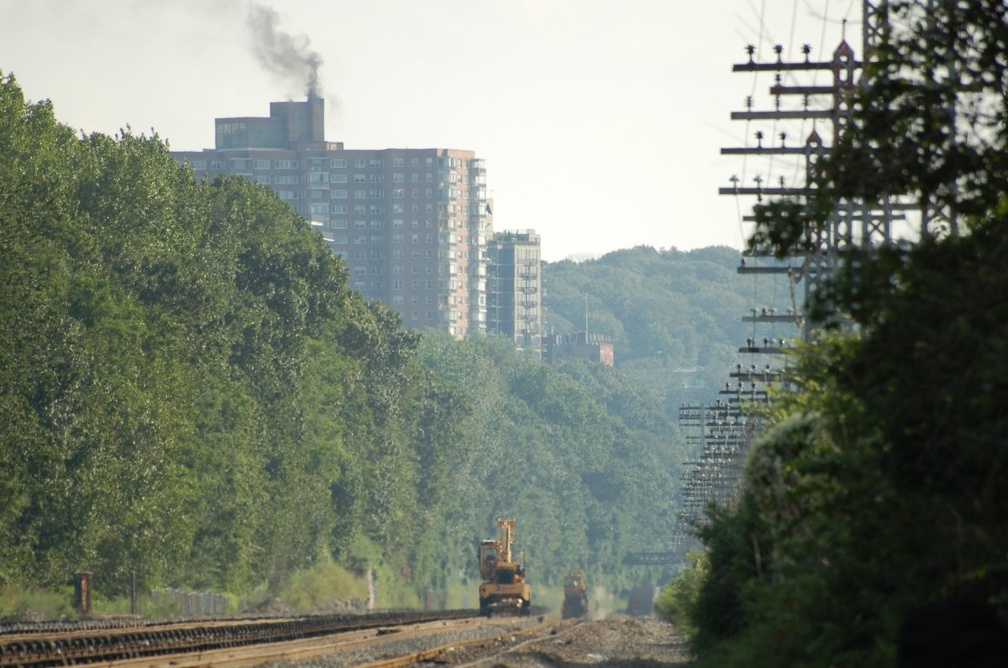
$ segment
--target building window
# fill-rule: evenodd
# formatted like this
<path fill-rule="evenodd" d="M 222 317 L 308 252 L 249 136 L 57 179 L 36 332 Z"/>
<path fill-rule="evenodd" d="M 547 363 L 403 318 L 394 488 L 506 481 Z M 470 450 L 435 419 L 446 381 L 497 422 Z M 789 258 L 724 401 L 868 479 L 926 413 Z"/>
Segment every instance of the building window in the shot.
<path fill-rule="evenodd" d="M 270 169 L 270 160 L 260 160 L 256 159 L 258 160 L 254 160 L 254 169 Z"/>
<path fill-rule="evenodd" d="M 396 183 L 403 183 L 404 181 L 404 175 L 401 173 L 397 173 L 393 174 L 393 182 Z"/>
<path fill-rule="evenodd" d="M 274 169 L 296 170 L 298 167 L 298 162 L 295 160 L 274 160 Z"/>
<path fill-rule="evenodd" d="M 370 168 L 379 169 L 383 167 L 383 161 L 380 159 L 371 159 L 369 164 Z"/>
<path fill-rule="evenodd" d="M 298 182 L 298 175 L 285 175 L 283 176 L 276 176 L 274 183 L 278 185 L 296 185 Z"/>
<path fill-rule="evenodd" d="M 383 176 L 385 175 L 379 174 L 370 174 L 369 177 L 368 182 L 374 184 L 378 184 L 383 183 Z"/>
<path fill-rule="evenodd" d="M 271 181 L 271 177 L 268 175 L 257 175 L 255 178 L 256 182 L 263 185 L 270 185 Z"/>
<path fill-rule="evenodd" d="M 348 179 L 346 173 L 331 173 L 330 176 L 330 183 L 347 183 Z"/>
<path fill-rule="evenodd" d="M 332 229 L 347 229 L 347 221 L 344 219 L 335 219 L 331 221 L 330 225 Z"/>
<path fill-rule="evenodd" d="M 222 161 L 211 161 L 210 166 L 211 170 L 220 170 L 224 167 Z"/>
<path fill-rule="evenodd" d="M 404 164 L 404 162 L 403 158 L 394 158 L 393 161 L 393 168 L 402 168 Z"/>
<path fill-rule="evenodd" d="M 367 195 L 367 191 L 364 189 L 354 189 L 353 195 L 355 199 L 366 199 Z"/>
<path fill-rule="evenodd" d="M 344 204 L 332 204 L 331 207 L 330 212 L 336 214 L 347 214 L 347 206 Z"/>
<path fill-rule="evenodd" d="M 330 197 L 336 199 L 345 199 L 348 195 L 348 191 L 345 189 L 332 189 L 330 192 Z"/>
<path fill-rule="evenodd" d="M 393 199 L 402 199 L 404 196 L 404 189 L 400 188 L 395 188 L 392 192 Z"/>
<path fill-rule="evenodd" d="M 355 159 L 353 165 L 354 168 L 358 168 L 358 169 L 367 167 L 366 166 L 366 161 L 363 159 Z"/>
<path fill-rule="evenodd" d="M 384 199 L 384 191 L 379 189 L 371 189 L 369 192 L 370 199 Z"/>
<path fill-rule="evenodd" d="M 362 230 L 366 229 L 366 221 L 357 219 L 359 220 L 354 220 L 354 224 L 353 226 L 355 230 Z"/>
<path fill-rule="evenodd" d="M 347 168 L 347 159 L 330 159 L 330 168 Z"/>
<path fill-rule="evenodd" d="M 354 174 L 352 178 L 354 183 L 358 183 L 362 184 L 367 182 L 367 178 L 365 174 Z"/>

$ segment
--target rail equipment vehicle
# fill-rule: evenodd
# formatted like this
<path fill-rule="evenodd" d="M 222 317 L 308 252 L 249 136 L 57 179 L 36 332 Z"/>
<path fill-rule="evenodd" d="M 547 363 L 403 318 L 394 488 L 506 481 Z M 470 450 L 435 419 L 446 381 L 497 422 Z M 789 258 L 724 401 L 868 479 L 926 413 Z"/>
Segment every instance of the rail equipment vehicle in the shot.
<path fill-rule="evenodd" d="M 479 588 L 480 615 L 489 616 L 496 613 L 519 615 L 529 615 L 531 605 L 531 586 L 526 579 L 525 567 L 513 559 L 512 550 L 516 519 L 497 519 L 500 532 L 498 539 L 488 539 L 481 541 L 478 553 L 482 582 Z"/>
<path fill-rule="evenodd" d="M 588 612 L 588 599 L 585 578 L 582 570 L 574 570 L 565 575 L 563 582 L 563 590 L 564 596 L 561 608 L 562 619 L 566 619 L 586 616 Z"/>

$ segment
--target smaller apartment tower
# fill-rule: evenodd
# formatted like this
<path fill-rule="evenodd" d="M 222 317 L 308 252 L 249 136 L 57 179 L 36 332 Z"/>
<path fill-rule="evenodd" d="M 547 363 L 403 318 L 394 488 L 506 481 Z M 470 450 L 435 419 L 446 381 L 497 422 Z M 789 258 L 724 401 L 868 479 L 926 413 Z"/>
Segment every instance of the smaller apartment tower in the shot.
<path fill-rule="evenodd" d="M 487 329 L 488 333 L 511 338 L 517 348 L 539 353 L 540 349 L 542 330 L 541 237 L 531 230 L 495 233 L 488 245 L 488 284 Z"/>
<path fill-rule="evenodd" d="M 269 117 L 218 118 L 215 122 L 215 148 L 198 151 L 172 151 L 178 162 L 190 164 L 197 178 L 212 180 L 222 174 L 238 175 L 270 187 L 313 227 L 348 267 L 351 286 L 369 300 L 383 301 L 401 314 L 405 327 L 438 329 L 458 338 L 486 333 L 486 251 L 492 224 L 487 200 L 485 163 L 471 151 L 441 148 L 407 149 L 345 149 L 343 143 L 324 141 L 324 101 L 314 96 L 304 101 L 272 102 Z"/>

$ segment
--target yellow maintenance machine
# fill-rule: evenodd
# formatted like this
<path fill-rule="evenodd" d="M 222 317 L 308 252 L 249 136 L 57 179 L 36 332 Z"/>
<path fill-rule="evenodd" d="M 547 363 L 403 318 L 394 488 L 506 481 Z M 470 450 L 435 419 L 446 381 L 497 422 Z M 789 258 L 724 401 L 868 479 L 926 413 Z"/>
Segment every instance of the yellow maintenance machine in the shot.
<path fill-rule="evenodd" d="M 564 578 L 564 598 L 562 604 L 562 619 L 587 616 L 589 610 L 586 584 L 583 572 L 579 570 L 575 570 L 568 573 Z"/>
<path fill-rule="evenodd" d="M 480 570 L 483 581 L 479 588 L 480 614 L 489 616 L 495 612 L 509 614 L 529 615 L 531 600 L 531 587 L 526 580 L 525 568 L 512 559 L 515 519 L 498 519 L 500 538 L 483 540 L 479 547 Z"/>

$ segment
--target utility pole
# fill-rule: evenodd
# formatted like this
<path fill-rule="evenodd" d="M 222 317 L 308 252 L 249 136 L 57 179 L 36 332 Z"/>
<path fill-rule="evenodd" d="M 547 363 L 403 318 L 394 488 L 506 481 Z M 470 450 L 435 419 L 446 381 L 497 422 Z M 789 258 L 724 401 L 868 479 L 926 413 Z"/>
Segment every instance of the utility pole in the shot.
<path fill-rule="evenodd" d="M 794 339 L 809 339 L 813 334 L 804 310 L 816 283 L 834 272 L 844 251 L 851 248 L 872 249 L 893 243 L 895 225 L 905 220 L 907 214 L 920 217 L 920 235 L 934 235 L 937 218 L 944 218 L 951 234 L 957 233 L 954 211 L 929 212 L 927 202 L 907 201 L 906 196 L 885 194 L 876 202 L 835 201 L 825 226 L 802 230 L 796 254 L 778 261 L 767 248 L 756 248 L 743 255 L 737 273 L 761 280 L 787 280 L 787 304 L 754 304 L 741 320 L 751 325 L 750 336 L 738 349 L 740 358 L 714 403 L 682 404 L 678 424 L 693 454 L 684 464 L 683 505 L 678 516 L 678 528 L 665 550 L 627 555 L 625 564 L 676 563 L 693 540 L 693 527 L 705 523 L 708 504 L 730 504 L 738 498 L 743 466 L 760 423 L 749 407 L 769 402 L 773 388 L 793 389 L 786 365 L 786 349 Z M 798 59 L 785 59 L 783 46 L 777 45 L 771 60 L 758 60 L 755 45 L 746 46 L 747 61 L 733 65 L 733 72 L 773 76 L 768 91 L 771 105 L 760 107 L 751 95 L 745 99 L 744 110 L 731 112 L 731 119 L 759 126 L 752 135 L 753 145 L 721 148 L 722 155 L 734 155 L 766 168 L 746 182 L 734 175 L 718 193 L 760 204 L 766 198 L 782 198 L 803 206 L 817 194 L 813 177 L 817 161 L 828 154 L 847 130 L 855 94 L 864 81 L 865 64 L 877 62 L 879 46 L 889 42 L 888 0 L 862 0 L 861 62 L 844 36 L 828 60 L 811 60 L 812 47 L 805 44 Z M 790 178 L 772 173 L 774 161 L 798 158 L 800 166 Z M 816 75 L 828 74 L 828 84 L 816 84 Z M 755 215 L 743 215 L 742 222 L 753 223 Z"/>
<path fill-rule="evenodd" d="M 797 245 L 801 253 L 779 260 L 773 257 L 770 248 L 757 248 L 743 255 L 737 273 L 753 277 L 755 286 L 770 279 L 787 281 L 787 303 L 754 303 L 741 319 L 750 326 L 750 335 L 738 349 L 740 358 L 714 403 L 682 405 L 678 423 L 694 455 L 685 464 L 683 487 L 684 505 L 679 516 L 685 534 L 691 526 L 704 523 L 707 504 L 729 504 L 738 499 L 743 467 L 760 421 L 751 408 L 768 403 L 774 388 L 791 389 L 785 353 L 793 340 L 811 336 L 805 307 L 815 282 L 833 272 L 844 248 L 852 244 L 888 243 L 894 208 L 871 209 L 848 202 L 837 202 L 827 224 L 820 229 L 807 228 Z M 733 72 L 770 76 L 769 104 L 759 105 L 752 95 L 746 98 L 743 110 L 731 112 L 731 119 L 755 126 L 752 145 L 721 148 L 722 155 L 733 155 L 755 164 L 758 173 L 745 183 L 733 175 L 728 186 L 718 188 L 721 195 L 744 198 L 757 205 L 767 198 L 787 199 L 803 206 L 816 194 L 812 177 L 817 162 L 836 145 L 846 128 L 859 73 L 864 65 L 844 38 L 827 60 L 812 60 L 812 46 L 803 44 L 800 57 L 786 60 L 783 47 L 777 44 L 770 60 L 758 60 L 754 44 L 746 47 L 747 60 L 733 65 Z M 796 157 L 800 166 L 790 179 L 773 171 L 774 161 L 794 163 Z M 766 290 L 768 300 L 781 298 L 771 290 Z M 746 215 L 743 222 L 753 222 L 756 216 Z M 825 74 L 827 83 L 815 82 Z"/>

